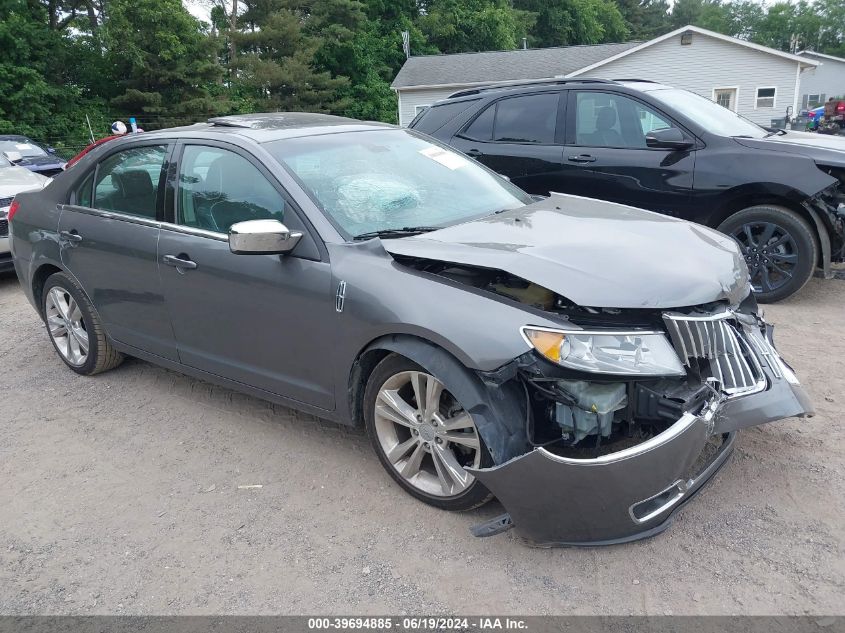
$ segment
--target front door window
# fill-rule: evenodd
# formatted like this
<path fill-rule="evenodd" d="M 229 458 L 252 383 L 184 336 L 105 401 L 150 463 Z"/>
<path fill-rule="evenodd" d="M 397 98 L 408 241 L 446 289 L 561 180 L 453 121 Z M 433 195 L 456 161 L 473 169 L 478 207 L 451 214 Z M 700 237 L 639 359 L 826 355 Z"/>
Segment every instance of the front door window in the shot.
<path fill-rule="evenodd" d="M 177 205 L 177 224 L 226 234 L 233 223 L 259 219 L 275 219 L 284 223 L 285 213 L 285 200 L 273 186 L 251 162 L 237 153 L 216 147 L 190 145 L 185 147 L 180 164 L 179 183 L 179 193 Z"/>
<path fill-rule="evenodd" d="M 651 131 L 673 127 L 665 118 L 654 110 L 635 100 L 619 94 L 594 91 L 577 92 L 575 114 L 575 144 L 579 146 L 630 149 L 647 149 L 645 135 Z"/>

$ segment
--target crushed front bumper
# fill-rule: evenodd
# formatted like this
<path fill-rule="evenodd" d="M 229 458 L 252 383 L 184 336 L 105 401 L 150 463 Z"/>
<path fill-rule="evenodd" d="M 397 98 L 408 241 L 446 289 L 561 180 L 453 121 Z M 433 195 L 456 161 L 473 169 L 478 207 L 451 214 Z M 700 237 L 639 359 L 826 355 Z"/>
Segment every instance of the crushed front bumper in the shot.
<path fill-rule="evenodd" d="M 767 384 L 765 390 L 733 398 L 715 392 L 698 412 L 686 412 L 665 431 L 636 446 L 590 459 L 576 459 L 559 456 L 541 447 L 497 466 L 471 471 L 501 502 L 508 514 L 473 528 L 476 536 L 487 536 L 511 527 L 534 546 L 603 545 L 621 543 L 653 536 L 669 526 L 675 512 L 698 492 L 707 481 L 724 465 L 732 450 L 737 429 L 788 417 L 812 415 L 813 411 L 808 397 L 767 337 L 749 328 Z"/>

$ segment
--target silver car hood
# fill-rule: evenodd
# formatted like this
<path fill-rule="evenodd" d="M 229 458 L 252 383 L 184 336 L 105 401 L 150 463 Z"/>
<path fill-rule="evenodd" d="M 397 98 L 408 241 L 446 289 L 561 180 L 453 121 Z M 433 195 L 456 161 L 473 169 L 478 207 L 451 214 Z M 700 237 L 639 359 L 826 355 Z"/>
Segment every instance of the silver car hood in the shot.
<path fill-rule="evenodd" d="M 23 167 L 13 166 L 8 167 L 0 167 L 0 198 L 5 198 L 14 196 L 22 192 L 41 189 L 50 179 L 42 175 L 33 172 Z"/>
<path fill-rule="evenodd" d="M 555 194 L 541 202 L 473 221 L 416 236 L 383 240 L 384 249 L 393 255 L 419 258 L 502 270 L 551 290 L 582 306 L 616 308 L 677 308 L 724 300 L 736 305 L 750 292 L 747 268 L 738 248 L 730 238 L 703 226 L 635 208 L 577 196 Z"/>

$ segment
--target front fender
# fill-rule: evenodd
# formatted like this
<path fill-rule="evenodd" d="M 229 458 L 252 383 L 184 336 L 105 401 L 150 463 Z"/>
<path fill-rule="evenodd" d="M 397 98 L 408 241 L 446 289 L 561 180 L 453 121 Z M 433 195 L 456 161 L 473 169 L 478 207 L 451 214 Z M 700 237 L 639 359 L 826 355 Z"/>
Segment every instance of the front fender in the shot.
<path fill-rule="evenodd" d="M 444 383 L 449 391 L 471 415 L 494 463 L 501 464 L 529 450 L 525 428 L 526 413 L 523 406 L 524 396 L 513 380 L 499 385 L 485 383 L 478 373 L 466 368 L 453 356 L 441 348 L 429 342 L 406 335 L 390 335 L 373 342 L 365 351 L 380 350 L 394 352 L 411 360 Z"/>

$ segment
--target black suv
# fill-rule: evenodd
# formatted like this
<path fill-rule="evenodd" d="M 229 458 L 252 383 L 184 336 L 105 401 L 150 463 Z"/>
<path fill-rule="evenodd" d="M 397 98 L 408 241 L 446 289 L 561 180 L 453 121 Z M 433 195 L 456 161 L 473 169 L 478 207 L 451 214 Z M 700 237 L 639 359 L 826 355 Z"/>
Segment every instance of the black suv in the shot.
<path fill-rule="evenodd" d="M 802 288 L 818 266 L 831 277 L 831 263 L 845 260 L 845 141 L 817 135 L 764 128 L 707 99 L 690 92 L 643 80 L 578 79 L 494 86 L 458 92 L 421 112 L 410 126 L 447 143 L 502 174 L 533 195 L 559 192 L 598 198 L 644 208 L 708 225 L 734 237 L 743 248 L 758 301 L 779 301 Z"/>

